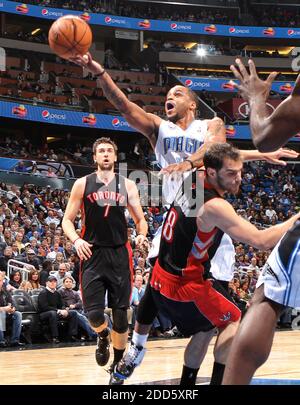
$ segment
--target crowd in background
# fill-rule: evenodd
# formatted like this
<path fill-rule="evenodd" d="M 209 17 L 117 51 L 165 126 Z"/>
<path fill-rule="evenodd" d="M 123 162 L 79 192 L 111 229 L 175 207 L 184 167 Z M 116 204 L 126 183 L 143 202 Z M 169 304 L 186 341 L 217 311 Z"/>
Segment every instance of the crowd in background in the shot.
<path fill-rule="evenodd" d="M 26 291 L 47 286 L 49 275 L 54 275 L 57 279 L 57 289 L 64 287 L 65 274 L 70 275 L 75 292 L 79 290 L 79 260 L 74 247 L 64 234 L 60 225 L 70 193 L 66 190 L 53 190 L 49 187 L 44 188 L 33 185 L 25 184 L 21 187 L 3 183 L 0 186 L 0 270 L 6 277 L 6 283 L 12 290 L 21 289 Z M 260 228 L 270 226 L 283 221 L 291 216 L 300 208 L 299 196 L 299 183 L 300 177 L 296 166 L 278 167 L 261 162 L 252 162 L 245 165 L 241 190 L 236 197 L 229 195 L 228 199 L 240 215 Z M 254 291 L 257 279 L 270 253 L 256 250 L 251 246 L 235 243 L 236 251 L 236 260 L 234 272 L 230 287 L 232 295 L 240 307 L 244 312 Z M 135 291 L 132 298 L 130 321 L 131 327 L 134 322 L 136 309 L 149 277 L 151 267 L 147 260 L 147 248 L 136 249 L 134 240 L 136 233 L 133 222 L 128 213 L 126 213 L 128 224 L 128 238 L 133 249 Z M 144 214 L 149 226 L 148 240 L 150 245 L 156 231 L 162 222 L 166 208 L 159 206 L 144 207 Z M 153 329 L 153 336 L 173 336 L 176 332 L 169 320 L 162 317 L 157 319 Z M 29 278 L 24 280 L 22 273 L 16 269 L 8 273 L 7 263 L 11 258 L 21 261 L 30 272 Z M 76 218 L 75 226 L 79 234 L 81 227 L 81 215 Z"/>
<path fill-rule="evenodd" d="M 83 0 L 76 2 L 65 0 L 25 0 L 24 3 L 33 4 L 48 7 L 63 8 L 73 10 L 80 10 L 91 13 L 111 14 L 130 17 L 192 22 L 199 23 L 213 23 L 229 25 L 255 25 L 277 27 L 275 26 L 288 27 L 300 27 L 300 17 L 299 6 L 296 5 L 287 7 L 272 5 L 256 5 L 251 7 L 247 10 L 247 14 L 241 15 L 238 10 L 239 2 L 236 0 L 219 0 L 219 5 L 223 7 L 226 6 L 237 7 L 229 9 L 214 7 L 198 7 L 193 5 L 192 1 L 190 6 L 186 4 L 175 8 L 167 4 L 161 5 L 158 7 L 147 2 L 136 4 L 130 4 L 124 1 L 88 0 Z"/>

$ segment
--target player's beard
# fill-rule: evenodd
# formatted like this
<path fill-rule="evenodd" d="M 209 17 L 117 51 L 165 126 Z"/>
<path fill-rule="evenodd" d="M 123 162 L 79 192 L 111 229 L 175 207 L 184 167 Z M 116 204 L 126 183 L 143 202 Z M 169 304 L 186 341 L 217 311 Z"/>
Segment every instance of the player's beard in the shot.
<path fill-rule="evenodd" d="M 227 192 L 235 195 L 236 194 L 239 192 L 240 184 L 242 183 L 229 184 L 225 182 L 222 176 L 217 173 L 217 178 L 216 178 L 218 186 L 221 189 L 225 192 Z"/>
<path fill-rule="evenodd" d="M 103 163 L 98 163 L 98 169 L 100 169 L 102 171 L 111 171 L 113 169 L 114 165 L 114 163 L 109 163 L 109 164 L 107 163 L 103 164 L 105 163 L 101 164 Z"/>

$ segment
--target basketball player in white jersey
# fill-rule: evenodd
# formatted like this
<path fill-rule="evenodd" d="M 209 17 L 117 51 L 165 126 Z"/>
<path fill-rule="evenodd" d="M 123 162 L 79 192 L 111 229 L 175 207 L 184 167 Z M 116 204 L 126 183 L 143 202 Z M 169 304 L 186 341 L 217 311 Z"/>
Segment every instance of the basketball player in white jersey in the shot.
<path fill-rule="evenodd" d="M 271 350 L 277 319 L 284 308 L 289 307 L 293 308 L 300 307 L 300 221 L 298 221 L 284 236 L 274 248 L 265 265 L 258 280 L 256 289 L 250 307 L 245 316 L 234 339 L 227 362 L 223 381 L 225 385 L 249 384 L 255 372 L 267 359 Z M 250 123 L 254 144 L 265 151 L 271 151 L 285 144 L 289 139 L 300 131 L 300 75 L 296 81 L 292 94 L 283 101 L 270 116 L 267 110 L 266 104 L 272 83 L 278 73 L 274 72 L 264 81 L 258 78 L 254 62 L 249 60 L 249 74 L 241 61 L 237 58 L 236 62 L 237 66 L 231 66 L 232 71 L 241 84 L 235 86 L 240 92 L 243 98 L 248 101 L 251 110 Z"/>
<path fill-rule="evenodd" d="M 176 170 L 185 171 L 201 166 L 204 154 L 207 148 L 211 143 L 218 142 L 222 143 L 226 141 L 225 127 L 223 121 L 217 117 L 210 120 L 196 120 L 195 115 L 197 108 L 197 96 L 188 88 L 179 85 L 171 88 L 167 94 L 165 105 L 165 109 L 167 120 L 146 112 L 136 104 L 128 100 L 125 94 L 120 90 L 106 71 L 99 63 L 93 60 L 90 53 L 70 59 L 75 63 L 89 70 L 97 79 L 106 97 L 122 115 L 132 127 L 143 134 L 149 141 L 155 153 L 160 166 L 168 171 L 168 164 L 170 166 L 169 174 Z M 263 154 L 257 151 L 241 151 L 244 160 L 268 160 L 273 163 L 281 164 L 280 157 L 294 157 L 291 151 L 280 150 L 270 154 Z M 132 339 L 133 343 L 140 347 L 145 345 L 152 322 L 156 315 L 155 310 L 152 314 L 148 314 L 149 322 L 141 321 L 138 317 Z M 165 202 L 171 204 L 184 178 L 170 176 L 163 179 L 163 197 Z M 197 347 L 203 346 L 203 351 L 205 355 L 210 339 L 203 333 L 197 337 Z M 159 239 L 155 239 L 153 243 L 154 249 L 150 252 L 149 257 L 157 257 L 159 245 Z M 138 314 L 143 312 L 141 303 L 145 301 L 144 307 L 152 307 L 147 300 L 148 294 L 145 294 L 141 302 Z M 192 349 L 189 355 L 184 358 L 194 360 L 196 354 Z M 182 168 L 181 161 L 185 161 Z M 194 362 L 191 368 L 195 369 Z"/>

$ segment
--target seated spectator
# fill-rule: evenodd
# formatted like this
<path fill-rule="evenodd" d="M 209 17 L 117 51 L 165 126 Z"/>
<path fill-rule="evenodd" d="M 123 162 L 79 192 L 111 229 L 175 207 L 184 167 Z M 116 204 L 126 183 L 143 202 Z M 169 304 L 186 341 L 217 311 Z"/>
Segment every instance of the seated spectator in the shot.
<path fill-rule="evenodd" d="M 11 295 L 4 286 L 3 283 L 5 276 L 0 272 L 0 348 L 3 348 L 7 346 L 7 344 L 4 338 L 4 334 L 3 332 L 7 330 L 6 327 L 8 323 L 12 324 L 12 329 L 10 341 L 10 346 L 17 347 L 24 346 L 24 344 L 20 342 L 20 337 L 22 325 L 22 315 L 18 310 L 17 312 L 15 308 L 12 304 L 12 299 Z"/>
<path fill-rule="evenodd" d="M 40 314 L 41 321 L 48 323 L 50 327 L 52 343 L 59 343 L 58 321 L 61 319 L 65 319 L 69 321 L 68 324 L 68 337 L 70 341 L 76 341 L 77 329 L 77 318 L 76 314 L 72 311 L 68 311 L 65 307 L 62 300 L 61 295 L 56 291 L 57 284 L 57 280 L 55 276 L 51 275 L 47 279 L 46 289 L 41 292 L 38 297 L 38 310 Z"/>
<path fill-rule="evenodd" d="M 40 273 L 40 282 L 41 286 L 42 286 L 46 287 L 46 283 L 50 273 L 54 268 L 53 269 L 53 264 L 51 260 L 45 260 L 42 265 L 42 270 Z"/>
<path fill-rule="evenodd" d="M 86 315 L 84 314 L 82 301 L 78 292 L 73 290 L 75 284 L 75 280 L 70 276 L 65 276 L 63 280 L 63 287 L 58 291 L 62 298 L 64 306 L 66 307 L 66 309 L 75 311 L 78 319 L 78 323 L 87 333 L 90 340 L 97 338 L 97 334 L 90 325 Z"/>
<path fill-rule="evenodd" d="M 11 272 L 9 278 L 9 284 L 15 289 L 19 289 L 22 283 L 22 276 L 20 271 L 16 270 L 15 270 Z"/>
<path fill-rule="evenodd" d="M 20 286 L 20 289 L 27 291 L 35 289 L 40 289 L 41 287 L 41 285 L 39 281 L 39 271 L 35 270 L 37 269 L 32 269 L 29 274 L 28 277 L 28 281 L 23 281 Z"/>
<path fill-rule="evenodd" d="M 66 276 L 72 277 L 70 272 L 68 272 L 68 264 L 64 262 L 63 262 L 59 264 L 58 271 L 56 271 L 53 275 L 56 277 L 57 281 L 57 289 L 61 288 L 63 285 L 63 281 Z"/>

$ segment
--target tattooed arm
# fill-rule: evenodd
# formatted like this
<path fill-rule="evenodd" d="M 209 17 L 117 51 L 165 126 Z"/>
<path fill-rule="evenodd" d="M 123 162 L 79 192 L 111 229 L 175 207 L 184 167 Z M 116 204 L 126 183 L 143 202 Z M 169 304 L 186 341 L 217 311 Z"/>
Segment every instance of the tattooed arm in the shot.
<path fill-rule="evenodd" d="M 131 126 L 148 138 L 148 139 L 154 150 L 156 143 L 156 139 L 159 126 L 162 120 L 160 117 L 146 112 L 136 104 L 128 100 L 125 94 L 119 89 L 110 76 L 99 63 L 93 60 L 91 54 L 89 53 L 83 56 L 78 55 L 76 58 L 70 58 L 71 61 L 85 68 L 95 75 L 98 75 L 98 79 L 105 96 L 108 100 L 122 115 Z"/>

